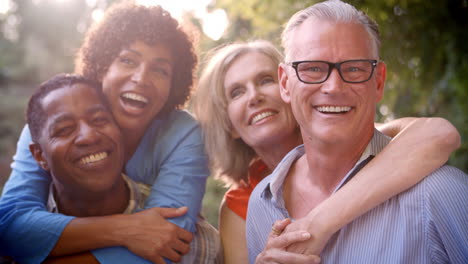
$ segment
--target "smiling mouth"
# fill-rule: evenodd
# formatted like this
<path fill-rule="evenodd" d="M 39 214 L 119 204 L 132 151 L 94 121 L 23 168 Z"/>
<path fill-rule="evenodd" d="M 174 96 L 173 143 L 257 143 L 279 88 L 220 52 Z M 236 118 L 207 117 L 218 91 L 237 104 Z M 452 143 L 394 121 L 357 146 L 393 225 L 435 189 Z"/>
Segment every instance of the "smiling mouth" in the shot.
<path fill-rule="evenodd" d="M 125 104 L 127 104 L 133 107 L 139 108 L 143 108 L 148 104 L 149 100 L 143 96 L 140 95 L 135 93 L 127 92 L 123 94 L 122 93 L 121 97 Z"/>
<path fill-rule="evenodd" d="M 317 106 L 319 107 L 315 107 L 315 109 L 322 113 L 340 114 L 349 112 L 351 109 L 351 107 L 347 106 Z"/>
<path fill-rule="evenodd" d="M 258 122 L 259 122 L 264 119 L 273 115 L 277 114 L 276 112 L 268 111 L 267 112 L 263 112 L 254 116 L 252 119 L 250 123 L 252 125 Z"/>
<path fill-rule="evenodd" d="M 107 152 L 98 152 L 100 153 L 96 153 L 88 155 L 83 157 L 79 159 L 80 164 L 85 165 L 86 165 L 98 162 L 105 159 L 109 156 Z"/>

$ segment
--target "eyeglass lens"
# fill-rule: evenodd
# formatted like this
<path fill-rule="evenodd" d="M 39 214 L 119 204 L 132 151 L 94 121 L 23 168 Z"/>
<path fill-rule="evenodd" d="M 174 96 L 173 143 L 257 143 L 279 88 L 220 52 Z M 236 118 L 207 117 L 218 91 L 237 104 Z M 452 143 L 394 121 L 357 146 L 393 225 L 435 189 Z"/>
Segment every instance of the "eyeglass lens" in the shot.
<path fill-rule="evenodd" d="M 312 61 L 300 62 L 297 66 L 297 70 L 298 76 L 301 81 L 308 82 L 316 83 L 323 82 L 327 79 L 333 68 L 337 68 L 343 80 L 347 82 L 360 82 L 367 81 L 371 77 L 373 70 L 373 63 L 370 61 L 366 61 L 347 61 L 336 64 L 324 62 L 316 61 Z"/>

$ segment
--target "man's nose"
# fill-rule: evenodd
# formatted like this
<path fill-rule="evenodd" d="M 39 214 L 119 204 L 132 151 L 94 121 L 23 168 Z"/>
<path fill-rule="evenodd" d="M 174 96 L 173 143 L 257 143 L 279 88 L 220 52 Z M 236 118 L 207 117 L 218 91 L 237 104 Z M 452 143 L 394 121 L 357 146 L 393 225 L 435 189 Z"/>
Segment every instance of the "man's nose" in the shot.
<path fill-rule="evenodd" d="M 339 73 L 338 69 L 334 68 L 331 72 L 327 80 L 322 84 L 321 88 L 322 92 L 327 93 L 333 93 L 341 91 L 343 88 L 344 82 Z"/>
<path fill-rule="evenodd" d="M 79 125 L 79 129 L 77 137 L 75 141 L 76 144 L 81 145 L 92 145 L 98 143 L 100 139 L 100 135 L 96 129 L 85 122 L 83 122 Z"/>

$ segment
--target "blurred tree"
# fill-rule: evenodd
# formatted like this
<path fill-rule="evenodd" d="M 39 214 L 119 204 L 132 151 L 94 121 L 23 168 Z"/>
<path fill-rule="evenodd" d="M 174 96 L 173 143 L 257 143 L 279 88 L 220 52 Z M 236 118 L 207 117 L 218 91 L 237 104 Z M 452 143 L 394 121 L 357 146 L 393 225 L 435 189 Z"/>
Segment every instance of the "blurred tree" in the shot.
<path fill-rule="evenodd" d="M 439 116 L 450 120 L 458 129 L 462 136 L 462 147 L 450 158 L 450 163 L 468 172 L 468 74 L 468 0 L 429 1 L 419 0 L 349 0 L 348 2 L 363 10 L 380 24 L 382 43 L 381 55 L 388 67 L 388 77 L 384 99 L 380 105 L 378 119 L 384 121 L 403 116 Z M 253 37 L 268 39 L 279 46 L 282 26 L 296 11 L 320 1 L 304 0 L 218 0 L 215 6 L 225 9 L 232 24 L 225 35 L 225 40 L 249 39 Z"/>
<path fill-rule="evenodd" d="M 12 2 L 14 7 L 8 12 L 3 24 L 3 41 L 11 43 L 11 45 L 2 45 L 2 48 L 6 49 L 6 54 L 15 54 L 14 60 L 10 59 L 4 63 L 0 63 L 3 66 L 6 77 L 21 82 L 35 82 L 38 80 L 43 80 L 58 72 L 69 71 L 73 69 L 72 60 L 74 51 L 78 45 L 81 35 L 76 28 L 84 14 L 89 14 L 89 11 L 85 12 L 88 7 L 84 1 L 71 1 L 66 4 L 55 1 L 41 1 L 17 0 Z M 76 10 L 83 10 L 83 12 L 76 12 Z"/>

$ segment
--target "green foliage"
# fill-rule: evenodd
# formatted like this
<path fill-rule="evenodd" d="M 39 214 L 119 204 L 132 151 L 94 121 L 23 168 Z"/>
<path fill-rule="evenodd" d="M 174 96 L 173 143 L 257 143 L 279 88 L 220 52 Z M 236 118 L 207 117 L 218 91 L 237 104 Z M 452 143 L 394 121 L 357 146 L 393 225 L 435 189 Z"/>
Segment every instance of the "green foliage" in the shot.
<path fill-rule="evenodd" d="M 29 94 L 24 92 L 25 90 L 22 86 L 14 85 L 10 85 L 6 87 L 4 85 L 0 91 L 0 154 L 1 152 L 0 161 L 0 194 L 4 183 L 6 181 L 9 174 L 9 165 L 11 161 L 11 158 L 15 151 L 16 142 L 25 123 L 25 119 L 24 115 L 25 111 L 25 106 L 29 97 Z"/>
<path fill-rule="evenodd" d="M 0 71 L 4 73 L 6 78 L 22 82 L 26 81 L 33 82 L 46 79 L 52 75 L 61 72 L 69 72 L 73 70 L 73 58 L 82 38 L 82 31 L 89 26 L 90 16 L 92 9 L 88 7 L 85 0 L 77 0 L 64 2 L 45 0 L 41 1 L 21 0 L 16 0 L 14 9 L 10 11 L 4 19 L 0 19 L 0 26 L 5 29 L 0 36 L 0 49 L 2 53 L 0 60 Z M 14 33 L 6 34 L 7 30 Z"/>
<path fill-rule="evenodd" d="M 206 192 L 203 201 L 203 205 L 202 214 L 213 226 L 218 227 L 218 221 L 219 211 L 218 209 L 221 203 L 223 197 L 226 190 L 227 189 L 223 187 L 223 183 L 217 180 L 213 179 L 213 177 L 209 177 L 207 183 Z"/>

